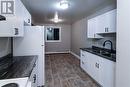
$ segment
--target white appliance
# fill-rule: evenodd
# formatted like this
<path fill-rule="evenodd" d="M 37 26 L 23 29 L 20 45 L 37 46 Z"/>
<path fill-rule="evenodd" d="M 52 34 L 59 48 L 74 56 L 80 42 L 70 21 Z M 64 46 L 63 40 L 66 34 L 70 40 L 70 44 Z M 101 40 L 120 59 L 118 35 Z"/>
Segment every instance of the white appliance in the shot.
<path fill-rule="evenodd" d="M 10 85 L 8 87 L 11 85 L 18 85 L 18 87 L 29 87 L 30 82 L 29 84 L 28 79 L 26 76 L 26 78 L 22 78 L 12 79 L 8 79 L 0 80 L 0 87 L 7 85 Z M 31 86 L 30 85 L 30 87 L 31 87 Z"/>
<path fill-rule="evenodd" d="M 43 67 L 45 67 L 44 63 L 45 59 L 43 58 L 45 58 L 44 43 L 44 27 L 42 26 L 25 26 L 24 37 L 18 38 L 14 38 L 13 43 L 13 55 L 16 56 L 25 56 L 34 55 L 38 55 L 38 71 L 37 69 L 38 73 L 37 71 L 38 75 L 38 79 L 37 84 L 38 82 L 37 86 L 43 86 L 44 84 L 44 72 L 45 68 Z"/>

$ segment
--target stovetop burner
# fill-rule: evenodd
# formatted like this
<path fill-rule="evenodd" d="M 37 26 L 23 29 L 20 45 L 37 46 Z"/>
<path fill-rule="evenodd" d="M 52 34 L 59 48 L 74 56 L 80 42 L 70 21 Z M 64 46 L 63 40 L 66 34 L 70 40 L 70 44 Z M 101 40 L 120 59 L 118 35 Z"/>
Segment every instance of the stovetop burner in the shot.
<path fill-rule="evenodd" d="M 10 83 L 8 84 L 7 84 L 1 87 L 18 87 L 20 86 L 16 83 Z"/>

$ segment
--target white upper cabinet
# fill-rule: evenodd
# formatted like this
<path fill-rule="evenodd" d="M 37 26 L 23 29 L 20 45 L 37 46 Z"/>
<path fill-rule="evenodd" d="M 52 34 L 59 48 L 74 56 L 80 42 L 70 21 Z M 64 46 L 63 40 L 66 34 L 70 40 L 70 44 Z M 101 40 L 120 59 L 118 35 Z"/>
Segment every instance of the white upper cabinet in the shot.
<path fill-rule="evenodd" d="M 88 22 L 88 31 L 87 33 L 88 35 L 87 34 L 88 38 L 102 38 L 100 35 L 96 34 L 98 28 L 97 27 L 97 18 L 91 18 L 93 19 L 89 19 Z"/>
<path fill-rule="evenodd" d="M 24 11 L 23 12 L 23 18 L 26 26 L 27 25 L 31 25 L 31 15 L 25 7 L 23 7 Z"/>
<path fill-rule="evenodd" d="M 0 37 L 20 37 L 24 36 L 24 21 L 20 18 L 15 17 L 11 17 L 9 18 L 5 21 L 0 21 Z"/>
<path fill-rule="evenodd" d="M 116 33 L 116 9 L 113 10 L 101 15 L 88 20 L 88 38 L 102 38 L 104 37 L 100 36 L 100 34 L 111 33 Z"/>
<path fill-rule="evenodd" d="M 6 17 L 6 19 L 7 19 L 11 17 L 18 17 L 24 20 L 24 21 L 26 25 L 31 25 L 31 15 L 30 14 L 21 1 L 22 0 L 11 0 L 14 1 L 14 9 L 13 13 L 15 14 L 2 14 L 2 13 L 0 14 Z M 7 9 L 6 7 L 5 9 Z"/>
<path fill-rule="evenodd" d="M 25 25 L 31 25 L 31 15 L 27 9 L 26 8 L 21 1 L 22 0 L 15 0 L 15 5 L 16 9 L 15 10 L 15 14 L 16 16 L 20 16 L 24 21 Z"/>
<path fill-rule="evenodd" d="M 98 22 L 97 26 L 98 30 L 97 33 L 116 33 L 116 9 L 113 10 L 108 12 L 97 17 L 96 16 L 97 20 L 97 24 Z"/>

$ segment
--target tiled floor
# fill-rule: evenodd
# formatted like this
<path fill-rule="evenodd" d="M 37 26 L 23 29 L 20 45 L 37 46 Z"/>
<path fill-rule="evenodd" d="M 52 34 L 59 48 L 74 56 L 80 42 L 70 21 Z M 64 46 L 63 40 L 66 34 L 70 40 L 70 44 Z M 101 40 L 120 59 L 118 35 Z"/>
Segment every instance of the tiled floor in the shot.
<path fill-rule="evenodd" d="M 44 87 L 100 87 L 80 68 L 80 61 L 76 58 L 70 54 L 53 54 L 49 55 L 46 55 L 45 65 L 46 81 L 45 85 L 47 85 Z"/>

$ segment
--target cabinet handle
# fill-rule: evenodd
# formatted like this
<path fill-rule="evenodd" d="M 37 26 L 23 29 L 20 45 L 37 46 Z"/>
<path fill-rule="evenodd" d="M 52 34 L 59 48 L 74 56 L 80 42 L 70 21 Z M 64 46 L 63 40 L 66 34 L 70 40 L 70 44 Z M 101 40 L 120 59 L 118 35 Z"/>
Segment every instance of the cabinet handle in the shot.
<path fill-rule="evenodd" d="M 35 64 L 32 66 L 35 67 L 37 65 Z"/>
<path fill-rule="evenodd" d="M 97 64 L 97 68 L 99 69 L 99 64 Z"/>
<path fill-rule="evenodd" d="M 107 32 L 107 28 L 105 28 L 105 32 Z"/>
<path fill-rule="evenodd" d="M 97 63 L 96 62 L 95 67 L 97 67 Z"/>
<path fill-rule="evenodd" d="M 82 63 L 83 64 L 84 64 L 83 60 Z"/>
<path fill-rule="evenodd" d="M 34 74 L 33 79 L 33 83 L 36 83 L 36 74 Z"/>
<path fill-rule="evenodd" d="M 18 35 L 19 33 L 18 28 L 14 28 L 15 32 L 14 35 Z"/>
<path fill-rule="evenodd" d="M 84 54 L 81 55 L 84 56 Z"/>
<path fill-rule="evenodd" d="M 95 67 L 99 69 L 99 64 L 97 63 L 96 62 Z"/>
<path fill-rule="evenodd" d="M 107 28 L 107 32 L 109 32 L 109 28 Z"/>
<path fill-rule="evenodd" d="M 30 19 L 28 19 L 28 23 L 30 23 Z"/>

